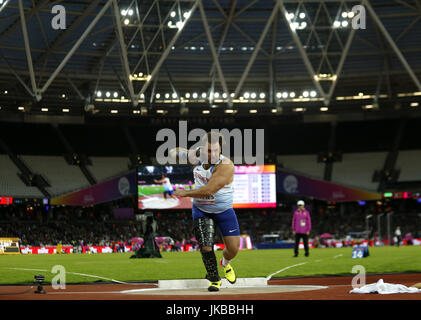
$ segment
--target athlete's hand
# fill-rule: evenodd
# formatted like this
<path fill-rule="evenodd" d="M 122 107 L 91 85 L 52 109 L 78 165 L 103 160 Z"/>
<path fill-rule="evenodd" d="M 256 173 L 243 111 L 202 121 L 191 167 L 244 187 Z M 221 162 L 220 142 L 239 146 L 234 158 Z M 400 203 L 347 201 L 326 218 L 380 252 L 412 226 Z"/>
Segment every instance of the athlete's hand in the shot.
<path fill-rule="evenodd" d="M 188 196 L 187 195 L 187 192 L 184 190 L 178 189 L 180 190 L 176 190 L 174 193 L 175 196 L 184 197 Z"/>

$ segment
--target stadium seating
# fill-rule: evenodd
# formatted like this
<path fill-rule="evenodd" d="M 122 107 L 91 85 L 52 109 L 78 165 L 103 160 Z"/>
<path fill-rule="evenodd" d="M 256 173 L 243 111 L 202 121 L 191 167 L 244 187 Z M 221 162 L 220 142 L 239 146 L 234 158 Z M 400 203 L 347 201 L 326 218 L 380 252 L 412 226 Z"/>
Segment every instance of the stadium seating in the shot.
<path fill-rule="evenodd" d="M 80 167 L 68 165 L 64 158 L 59 156 L 21 156 L 30 169 L 39 174 L 40 174 L 50 183 L 51 187 L 46 188 L 51 195 L 58 195 L 88 186 L 89 184 L 79 168 Z"/>
<path fill-rule="evenodd" d="M 33 173 L 41 174 L 52 186 L 45 189 L 53 196 L 62 194 L 83 188 L 89 186 L 88 182 L 81 171 L 77 166 L 69 165 L 62 156 L 36 156 L 24 155 L 20 157 Z M 16 173 L 19 171 L 7 155 L 0 155 L 0 164 L 2 168 L 0 186 L 0 194 L 17 197 L 42 197 L 42 195 L 36 187 L 26 187 L 20 180 Z M 88 166 L 88 168 L 96 180 L 100 182 L 124 172 L 128 170 L 129 159 L 121 157 L 92 157 L 92 166 Z"/>
<path fill-rule="evenodd" d="M 11 160 L 8 155 L 0 154 L 0 194 L 2 195 L 18 197 L 35 197 L 42 198 L 43 196 L 41 192 L 35 187 L 27 187 L 21 180 L 18 176 L 19 170 Z"/>
<path fill-rule="evenodd" d="M 421 150 L 412 150 L 408 151 L 400 151 L 399 154 L 396 165 L 396 168 L 401 170 L 400 175 L 398 181 L 410 181 L 421 180 L 421 165 L 420 167 L 421 159 Z"/>
<path fill-rule="evenodd" d="M 378 182 L 372 182 L 372 178 L 375 170 L 382 170 L 387 154 L 386 152 L 368 152 L 366 153 L 344 153 L 342 162 L 336 162 L 333 167 L 332 182 L 334 182 L 368 190 L 376 191 L 378 186 Z"/>
<path fill-rule="evenodd" d="M 22 155 L 20 157 L 34 173 L 41 174 L 52 186 L 45 189 L 53 196 L 58 195 L 89 186 L 88 181 L 77 166 L 68 165 L 63 156 L 38 156 Z M 335 162 L 333 166 L 332 182 L 369 190 L 376 191 L 378 183 L 372 181 L 374 171 L 382 169 L 388 152 L 367 152 L 365 153 L 344 153 L 342 162 Z M 0 194 L 18 197 L 43 197 L 36 187 L 26 187 L 21 181 L 17 175 L 19 171 L 7 155 L 2 154 L 0 158 L 0 163 L 2 168 L 0 186 Z M 317 162 L 317 154 L 309 155 L 277 155 L 277 161 L 283 164 L 284 168 L 293 170 L 316 179 L 323 179 L 325 164 Z M 87 166 L 94 178 L 99 182 L 109 179 L 128 170 L 129 159 L 125 157 L 90 157 L 93 166 Z M 421 180 L 421 172 L 418 167 L 421 160 L 421 150 L 399 151 L 396 168 L 401 170 L 399 181 L 410 181 Z"/>
<path fill-rule="evenodd" d="M 382 169 L 388 152 L 367 152 L 365 153 L 344 153 L 342 162 L 335 162 L 333 166 L 332 178 L 332 182 L 349 186 L 373 191 L 377 190 L 378 182 L 372 182 L 372 178 L 375 171 Z M 283 164 L 284 168 L 293 170 L 313 178 L 319 179 L 323 179 L 324 175 L 325 163 L 317 163 L 317 154 L 310 155 L 287 155 L 277 156 L 277 161 Z M 412 175 L 412 180 L 421 179 L 421 172 L 419 171 L 415 174 L 418 159 L 418 164 L 421 160 L 421 151 L 402 151 L 399 156 L 401 160 L 402 166 L 405 166 L 406 176 Z M 399 168 L 399 159 L 397 165 Z M 405 180 L 411 180 L 406 177 Z"/>
<path fill-rule="evenodd" d="M 310 155 L 287 155 L 277 156 L 277 161 L 284 164 L 282 165 L 287 169 L 291 169 L 317 179 L 323 179 L 325 164 L 317 162 L 317 154 L 312 154 Z"/>
<path fill-rule="evenodd" d="M 129 163 L 129 159 L 122 157 L 90 157 L 93 165 L 88 167 L 91 172 L 98 182 L 105 180 L 113 176 L 115 176 L 121 173 L 127 172 Z"/>

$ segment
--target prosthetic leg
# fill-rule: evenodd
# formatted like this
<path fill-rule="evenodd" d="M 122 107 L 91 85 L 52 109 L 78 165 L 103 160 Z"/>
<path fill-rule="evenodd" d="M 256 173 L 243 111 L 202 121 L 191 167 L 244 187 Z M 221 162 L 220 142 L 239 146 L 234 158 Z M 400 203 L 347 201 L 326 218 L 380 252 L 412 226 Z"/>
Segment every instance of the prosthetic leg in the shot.
<path fill-rule="evenodd" d="M 200 218 L 194 221 L 194 233 L 199 245 L 202 258 L 205 267 L 207 272 L 206 278 L 211 282 L 208 288 L 208 291 L 219 291 L 220 286 L 222 282 L 221 278 L 219 277 L 218 270 L 217 262 L 215 254 L 213 247 L 214 243 L 215 227 L 213 219 L 207 218 Z"/>

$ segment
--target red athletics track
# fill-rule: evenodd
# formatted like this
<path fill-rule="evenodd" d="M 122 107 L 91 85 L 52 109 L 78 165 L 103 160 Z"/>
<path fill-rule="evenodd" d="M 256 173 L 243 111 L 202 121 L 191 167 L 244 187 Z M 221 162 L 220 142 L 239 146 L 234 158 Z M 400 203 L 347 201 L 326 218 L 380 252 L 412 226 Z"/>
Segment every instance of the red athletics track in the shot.
<path fill-rule="evenodd" d="M 314 285 L 327 286 L 327 289 L 323 289 L 311 291 L 272 293 L 246 294 L 235 294 L 223 295 L 223 288 L 219 293 L 203 295 L 150 295 L 124 294 L 119 291 L 146 288 L 156 288 L 158 284 L 89 284 L 67 285 L 65 290 L 54 290 L 49 286 L 45 287 L 47 294 L 33 294 L 34 288 L 30 289 L 30 286 L 0 286 L 0 300 L 222 300 L 333 300 L 421 300 L 421 293 L 380 295 L 381 294 L 349 294 L 351 287 L 352 276 L 346 276 L 342 277 L 291 278 L 272 280 L 268 283 L 271 285 Z M 368 275 L 366 279 L 366 284 L 370 284 L 376 282 L 381 279 L 388 283 L 399 284 L 410 286 L 421 282 L 421 273 L 408 274 Z"/>

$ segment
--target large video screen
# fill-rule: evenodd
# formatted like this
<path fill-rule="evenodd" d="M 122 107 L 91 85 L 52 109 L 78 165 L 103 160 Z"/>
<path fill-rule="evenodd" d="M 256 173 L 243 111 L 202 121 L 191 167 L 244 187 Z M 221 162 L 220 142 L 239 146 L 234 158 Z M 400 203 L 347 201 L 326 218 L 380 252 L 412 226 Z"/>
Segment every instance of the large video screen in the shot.
<path fill-rule="evenodd" d="M 176 166 L 140 166 L 137 170 L 138 198 L 138 209 L 191 209 L 193 198 L 177 197 L 172 193 L 177 189 L 194 190 L 193 167 L 189 166 L 174 165 Z M 233 185 L 234 191 L 233 208 L 259 208 L 276 207 L 276 170 L 275 165 L 262 165 L 260 166 L 235 166 L 235 171 Z"/>

